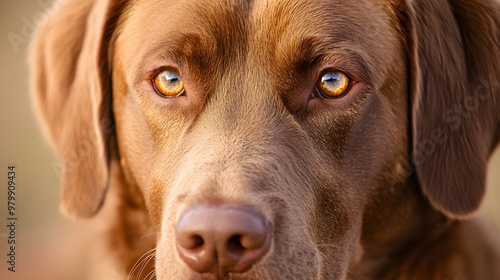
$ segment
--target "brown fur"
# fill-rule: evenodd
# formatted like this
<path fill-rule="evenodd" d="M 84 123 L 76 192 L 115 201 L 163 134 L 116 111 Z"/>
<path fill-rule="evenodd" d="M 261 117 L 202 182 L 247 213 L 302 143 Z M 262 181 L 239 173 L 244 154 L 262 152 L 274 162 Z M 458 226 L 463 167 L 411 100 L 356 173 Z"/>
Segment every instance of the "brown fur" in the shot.
<path fill-rule="evenodd" d="M 231 279 L 500 279 L 500 251 L 492 247 L 494 242 L 474 220 L 460 221 L 477 210 L 483 197 L 487 159 L 500 139 L 499 79 L 500 75 L 500 5 L 492 0 L 432 0 L 302 1 L 298 0 L 208 1 L 87 0 L 66 2 L 39 32 L 32 46 L 33 88 L 36 104 L 63 167 L 61 209 L 72 218 L 91 218 L 104 228 L 95 260 L 106 256 L 105 268 L 126 276 L 141 255 L 156 246 L 156 278 L 161 279 L 202 279 L 180 260 L 175 249 L 174 225 L 185 209 L 201 203 L 227 203 L 258 209 L 273 225 L 273 247 L 266 257 L 246 273 L 230 275 Z M 336 100 L 309 98 L 322 69 L 339 68 L 353 77 L 356 82 L 347 96 Z M 149 81 L 157 68 L 168 66 L 178 68 L 186 87 L 186 95 L 173 99 L 161 99 L 154 91 Z M 98 273 L 88 279 L 110 279 L 109 275 Z M 142 279 L 145 275 L 135 270 L 131 278 Z M 94 262 L 89 269 L 97 270 Z"/>

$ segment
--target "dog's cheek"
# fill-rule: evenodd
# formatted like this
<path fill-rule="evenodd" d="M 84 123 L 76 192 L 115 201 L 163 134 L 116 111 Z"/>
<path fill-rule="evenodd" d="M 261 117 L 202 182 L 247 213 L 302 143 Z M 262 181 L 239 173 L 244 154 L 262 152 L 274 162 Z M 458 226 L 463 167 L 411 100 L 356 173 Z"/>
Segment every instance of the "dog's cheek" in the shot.
<path fill-rule="evenodd" d="M 349 140 L 345 148 L 346 152 L 346 158 L 349 162 L 347 164 L 350 173 L 354 175 L 353 177 L 357 178 L 360 187 L 365 188 L 373 185 L 375 179 L 380 172 L 381 164 L 385 161 L 384 157 L 390 150 L 390 137 L 389 133 L 391 130 L 385 106 L 377 95 L 372 95 L 365 105 L 365 106 L 357 119 L 349 136 Z"/>
<path fill-rule="evenodd" d="M 408 129 L 407 131 L 408 124 L 406 110 L 406 99 L 402 96 L 405 94 L 404 85 L 400 84 L 389 83 L 390 90 L 383 87 L 379 90 L 371 92 L 359 112 L 348 138 L 345 148 L 345 170 L 358 185 L 363 194 L 365 195 L 379 186 L 383 180 L 390 181 L 401 179 L 396 177 L 401 176 L 403 167 L 404 159 L 408 152 Z M 392 96 L 387 96 L 388 92 L 392 94 Z M 394 172 L 387 172 L 388 169 Z M 399 94 L 400 92 L 400 96 L 393 96 Z"/>
<path fill-rule="evenodd" d="M 151 146 L 151 139 L 146 126 L 144 117 L 140 113 L 140 109 L 126 80 L 126 74 L 120 60 L 115 56 L 113 76 L 113 111 L 115 123 L 117 141 L 120 158 L 120 163 L 128 183 L 142 187 L 147 176 L 146 171 L 147 166 L 144 160 L 148 158 L 148 153 L 145 149 Z M 144 188 L 140 189 L 144 192 Z"/>
<path fill-rule="evenodd" d="M 156 227 L 160 227 L 163 205 L 163 199 L 167 191 L 165 187 L 170 185 L 166 182 L 176 168 L 177 156 L 181 150 L 177 146 L 181 138 L 180 134 L 182 130 L 184 119 L 172 112 L 162 112 L 147 102 L 137 97 L 139 94 L 130 91 L 120 79 L 115 79 L 114 110 L 115 115 L 117 139 L 120 156 L 120 162 L 125 174 L 128 183 L 137 186 L 145 196 L 147 208 Z"/>
<path fill-rule="evenodd" d="M 350 107 L 348 112 L 340 112 L 333 110 L 327 110 L 312 116 L 306 121 L 309 134 L 315 143 L 316 149 L 323 152 L 327 162 L 321 165 L 322 173 L 321 188 L 317 189 L 318 195 L 317 211 L 318 220 L 314 222 L 320 231 L 318 235 L 318 244 L 331 244 L 345 249 L 336 251 L 319 247 L 325 257 L 326 265 L 341 267 L 346 270 L 360 259 L 362 252 L 361 238 L 363 213 L 370 193 L 378 188 L 388 178 L 380 178 L 384 174 L 398 173 L 390 179 L 402 178 L 402 168 L 397 159 L 403 159 L 406 152 L 406 122 L 401 120 L 406 116 L 394 113 L 394 108 L 404 107 L 404 99 L 390 100 L 380 93 L 373 91 L 367 94 L 363 102 L 359 102 Z M 327 277 L 331 277 L 336 271 L 325 272 Z M 387 173 L 387 168 L 395 170 Z M 337 261 L 332 263 L 332 259 Z"/>

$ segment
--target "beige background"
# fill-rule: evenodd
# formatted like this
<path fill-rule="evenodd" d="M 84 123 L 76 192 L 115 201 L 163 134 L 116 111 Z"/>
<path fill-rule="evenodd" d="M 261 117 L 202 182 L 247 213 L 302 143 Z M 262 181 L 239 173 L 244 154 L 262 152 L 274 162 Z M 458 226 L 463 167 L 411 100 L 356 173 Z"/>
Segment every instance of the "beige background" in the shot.
<path fill-rule="evenodd" d="M 46 14 L 49 0 L 1 0 L 0 5 L 0 238 L 0 269 L 4 268 L 6 227 L 6 206 L 7 166 L 13 163 L 17 168 L 17 198 L 18 234 L 28 236 L 35 236 L 44 231 L 49 229 L 54 222 L 60 219 L 58 212 L 58 176 L 55 159 L 42 137 L 35 118 L 32 112 L 28 89 L 28 78 L 26 58 L 27 50 L 27 42 L 31 35 L 33 26 Z M 490 161 L 488 177 L 488 195 L 482 210 L 483 214 L 488 215 L 500 228 L 500 150 Z M 16 44 L 11 43 L 11 39 L 18 40 Z"/>

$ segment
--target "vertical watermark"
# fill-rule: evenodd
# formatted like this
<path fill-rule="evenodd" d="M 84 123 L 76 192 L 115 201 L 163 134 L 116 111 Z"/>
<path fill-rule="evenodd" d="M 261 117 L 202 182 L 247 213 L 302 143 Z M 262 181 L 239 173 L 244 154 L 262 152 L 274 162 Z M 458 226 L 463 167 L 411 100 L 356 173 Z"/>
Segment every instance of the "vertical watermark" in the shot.
<path fill-rule="evenodd" d="M 7 173 L 7 216 L 6 220 L 7 234 L 7 255 L 8 270 L 11 272 L 16 272 L 17 256 L 17 225 L 16 202 L 16 181 L 17 171 L 15 166 L 11 165 L 12 166 L 8 166 Z"/>

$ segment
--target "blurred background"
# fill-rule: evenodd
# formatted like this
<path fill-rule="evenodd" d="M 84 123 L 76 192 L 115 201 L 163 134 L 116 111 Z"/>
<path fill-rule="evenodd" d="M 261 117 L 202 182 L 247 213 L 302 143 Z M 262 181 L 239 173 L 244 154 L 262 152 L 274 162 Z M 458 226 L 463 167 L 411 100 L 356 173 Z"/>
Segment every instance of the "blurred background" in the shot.
<path fill-rule="evenodd" d="M 9 165 L 15 165 L 17 173 L 16 178 L 17 185 L 16 212 L 18 218 L 17 227 L 19 242 L 21 247 L 24 241 L 35 240 L 50 232 L 51 228 L 63 220 L 58 211 L 59 181 L 57 163 L 51 151 L 45 141 L 32 110 L 28 83 L 29 79 L 26 59 L 28 43 L 35 27 L 43 20 L 50 8 L 52 0 L 1 0 L 0 5 L 0 182 L 0 270 L 6 270 L 6 245 L 7 229 L 6 225 L 7 211 L 7 169 Z M 498 150 L 489 163 L 488 184 L 488 195 L 479 215 L 489 216 L 490 220 L 500 228 L 500 150 Z"/>

